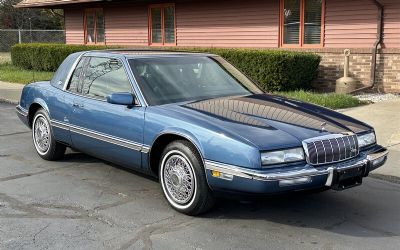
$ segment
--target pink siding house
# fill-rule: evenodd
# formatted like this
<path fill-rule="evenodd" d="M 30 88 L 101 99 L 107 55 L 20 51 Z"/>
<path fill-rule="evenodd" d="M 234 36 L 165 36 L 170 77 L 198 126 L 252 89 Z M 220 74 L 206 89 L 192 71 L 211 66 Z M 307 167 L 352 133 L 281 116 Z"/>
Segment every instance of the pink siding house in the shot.
<path fill-rule="evenodd" d="M 315 84 L 317 88 L 334 89 L 335 80 L 343 75 L 343 49 L 351 49 L 350 73 L 362 84 L 367 85 L 374 83 L 382 90 L 388 92 L 400 92 L 400 1 L 396 0 L 243 0 L 192 0 L 160 1 L 133 0 L 129 1 L 107 0 L 23 0 L 16 7 L 39 8 L 57 8 L 64 9 L 66 44 L 98 44 L 132 46 L 156 46 L 248 48 L 286 49 L 316 52 L 322 56 L 320 75 Z"/>

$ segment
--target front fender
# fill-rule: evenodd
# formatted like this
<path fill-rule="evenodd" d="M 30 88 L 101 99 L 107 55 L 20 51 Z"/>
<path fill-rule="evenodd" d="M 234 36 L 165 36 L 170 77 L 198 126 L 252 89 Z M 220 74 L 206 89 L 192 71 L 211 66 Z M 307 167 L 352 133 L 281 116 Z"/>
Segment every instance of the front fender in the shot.
<path fill-rule="evenodd" d="M 189 140 L 196 146 L 204 161 L 208 160 L 218 162 L 240 166 L 246 168 L 259 168 L 261 164 L 260 161 L 260 154 L 258 149 L 252 145 L 239 140 L 233 135 L 224 132 L 223 130 L 212 127 L 208 128 L 199 125 L 194 122 L 188 122 L 180 116 L 175 117 L 174 113 L 163 113 L 164 110 L 158 109 L 154 112 L 147 112 L 144 133 L 144 144 L 152 146 L 158 137 L 164 134 L 175 134 L 183 137 Z"/>
<path fill-rule="evenodd" d="M 153 140 L 151 144 L 152 145 L 154 145 L 154 142 L 159 138 L 162 136 L 167 134 L 180 136 L 186 139 L 192 143 L 197 149 L 202 159 L 204 160 L 204 152 L 202 144 L 196 137 L 194 134 L 187 130 L 177 127 L 168 127 L 161 131 Z"/>

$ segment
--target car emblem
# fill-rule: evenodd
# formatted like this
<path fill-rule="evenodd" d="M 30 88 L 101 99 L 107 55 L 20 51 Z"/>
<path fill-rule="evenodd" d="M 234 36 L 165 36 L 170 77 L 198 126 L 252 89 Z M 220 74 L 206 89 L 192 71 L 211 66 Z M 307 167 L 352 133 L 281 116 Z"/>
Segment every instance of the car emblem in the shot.
<path fill-rule="evenodd" d="M 356 153 L 357 151 L 357 149 L 353 147 L 350 149 L 351 153 Z"/>
<path fill-rule="evenodd" d="M 326 130 L 325 126 L 328 124 L 326 122 L 322 122 L 324 123 L 321 123 L 320 128 L 321 126 L 321 132 L 327 131 Z"/>

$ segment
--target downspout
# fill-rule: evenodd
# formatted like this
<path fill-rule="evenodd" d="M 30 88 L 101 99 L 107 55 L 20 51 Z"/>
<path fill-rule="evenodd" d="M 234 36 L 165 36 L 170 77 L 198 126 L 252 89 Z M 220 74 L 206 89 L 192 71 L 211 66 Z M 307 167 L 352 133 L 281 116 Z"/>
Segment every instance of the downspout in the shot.
<path fill-rule="evenodd" d="M 383 37 L 383 33 L 384 11 L 384 6 L 377 0 L 372 0 L 378 9 L 377 24 L 377 36 L 376 40 L 372 49 L 371 70 L 370 75 L 370 81 L 368 86 L 365 86 L 352 91 L 349 93 L 354 93 L 360 91 L 373 88 L 375 86 L 376 80 L 377 55 L 379 45 L 382 43 Z"/>

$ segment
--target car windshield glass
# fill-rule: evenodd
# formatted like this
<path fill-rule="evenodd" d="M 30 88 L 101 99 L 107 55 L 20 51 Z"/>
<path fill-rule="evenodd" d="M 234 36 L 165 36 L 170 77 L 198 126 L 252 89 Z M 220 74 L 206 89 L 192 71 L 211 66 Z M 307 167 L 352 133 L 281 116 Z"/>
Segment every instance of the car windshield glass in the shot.
<path fill-rule="evenodd" d="M 245 95 L 253 93 L 262 93 L 260 89 L 252 82 L 235 68 L 220 57 L 196 56 L 170 56 L 154 58 L 156 57 L 129 59 L 129 63 L 133 73 L 149 105 L 159 105 L 163 104 L 206 99 L 226 96 Z"/>

